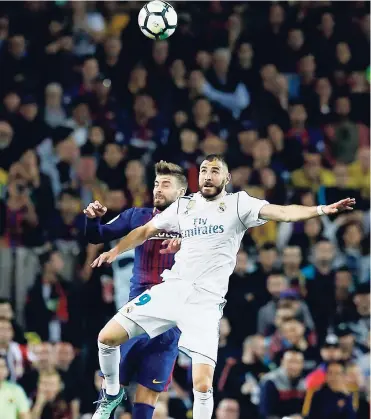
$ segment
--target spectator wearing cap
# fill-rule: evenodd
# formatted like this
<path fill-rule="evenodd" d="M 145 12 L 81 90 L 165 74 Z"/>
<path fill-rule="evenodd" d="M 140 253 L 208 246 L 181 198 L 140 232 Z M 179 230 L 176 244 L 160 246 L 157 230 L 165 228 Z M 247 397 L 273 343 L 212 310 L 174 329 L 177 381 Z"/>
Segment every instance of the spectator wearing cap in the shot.
<path fill-rule="evenodd" d="M 341 361 L 343 356 L 342 351 L 339 345 L 339 340 L 337 336 L 333 334 L 329 334 L 326 338 L 324 343 L 320 350 L 320 355 L 322 361 L 318 367 L 306 377 L 306 385 L 307 389 L 320 387 L 325 381 L 327 367 L 330 362 L 337 362 Z"/>
<path fill-rule="evenodd" d="M 320 389 L 314 390 L 308 390 L 305 399 L 303 409 L 303 415 L 309 419 L 355 419 L 356 415 L 355 410 L 352 404 L 352 399 L 347 390 L 344 371 L 344 366 L 338 362 L 333 362 L 329 364 L 326 374 L 326 382 Z"/>
<path fill-rule="evenodd" d="M 284 416 L 293 417 L 297 416 L 299 419 L 301 414 L 305 393 L 305 382 L 301 377 L 303 369 L 304 358 L 302 353 L 295 350 L 289 350 L 284 353 L 281 365 L 278 369 L 267 374 L 263 378 L 261 382 L 261 394 L 259 408 L 260 414 L 262 419 L 272 419 L 281 418 Z"/>
<path fill-rule="evenodd" d="M 17 384 L 7 381 L 9 373 L 6 361 L 4 357 L 0 356 L 0 396 L 1 414 L 3 418 L 10 419 L 31 419 L 29 402 L 25 393 L 21 386 Z"/>
<path fill-rule="evenodd" d="M 334 330 L 336 335 L 338 336 L 340 349 L 342 350 L 342 359 L 345 361 L 354 361 L 358 359 L 363 355 L 363 351 L 356 346 L 355 341 L 355 337 L 351 329 L 347 325 L 343 323 L 336 326 Z"/>

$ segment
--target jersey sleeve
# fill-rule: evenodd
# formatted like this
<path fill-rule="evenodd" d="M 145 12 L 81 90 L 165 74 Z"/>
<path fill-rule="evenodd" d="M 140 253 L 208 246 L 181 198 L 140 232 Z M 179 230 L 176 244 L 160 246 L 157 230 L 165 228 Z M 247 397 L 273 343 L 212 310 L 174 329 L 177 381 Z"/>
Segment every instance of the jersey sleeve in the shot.
<path fill-rule="evenodd" d="M 264 224 L 268 221 L 260 218 L 259 219 L 259 215 L 261 208 L 269 203 L 268 201 L 255 198 L 242 191 L 237 193 L 237 210 L 238 216 L 240 220 L 246 229 Z"/>
<path fill-rule="evenodd" d="M 134 207 L 121 213 L 116 217 L 111 220 L 107 223 L 103 225 L 100 222 L 100 218 L 90 219 L 86 217 L 85 234 L 89 242 L 95 244 L 104 243 L 119 239 L 128 234 L 132 230 L 131 221 L 132 216 L 134 211 Z"/>
<path fill-rule="evenodd" d="M 180 233 L 179 221 L 178 217 L 179 199 L 178 199 L 162 212 L 154 217 L 152 221 L 155 227 L 159 230 L 164 230 L 169 232 Z"/>

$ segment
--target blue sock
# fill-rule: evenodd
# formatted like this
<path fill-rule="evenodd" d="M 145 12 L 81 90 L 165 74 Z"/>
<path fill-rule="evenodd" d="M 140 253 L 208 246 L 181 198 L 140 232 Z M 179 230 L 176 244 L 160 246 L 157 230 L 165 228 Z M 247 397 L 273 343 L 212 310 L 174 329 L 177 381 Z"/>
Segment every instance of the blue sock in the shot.
<path fill-rule="evenodd" d="M 132 413 L 132 419 L 152 419 L 153 417 L 154 410 L 155 408 L 154 407 L 147 404 L 139 403 L 134 403 Z"/>

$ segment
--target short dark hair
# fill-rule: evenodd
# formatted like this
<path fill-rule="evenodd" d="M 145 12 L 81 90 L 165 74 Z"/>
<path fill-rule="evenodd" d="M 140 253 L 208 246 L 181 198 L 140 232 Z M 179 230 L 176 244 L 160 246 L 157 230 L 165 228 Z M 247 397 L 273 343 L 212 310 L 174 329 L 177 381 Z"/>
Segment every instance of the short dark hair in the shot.
<path fill-rule="evenodd" d="M 267 242 L 265 243 L 259 248 L 259 252 L 262 251 L 266 251 L 273 250 L 277 251 L 277 247 L 276 247 L 275 243 L 271 242 Z"/>
<path fill-rule="evenodd" d="M 182 168 L 174 163 L 168 162 L 161 160 L 161 161 L 155 164 L 155 174 L 156 176 L 161 175 L 169 175 L 175 177 L 179 185 L 186 190 L 188 186 L 187 178 L 186 177 Z"/>
<path fill-rule="evenodd" d="M 11 301 L 9 299 L 2 297 L 0 297 L 0 305 L 5 304 L 10 304 L 11 306 Z"/>
<path fill-rule="evenodd" d="M 215 160 L 221 162 L 228 171 L 228 165 L 223 155 L 219 154 L 210 154 L 206 156 L 205 159 L 206 160 L 210 162 L 215 161 Z"/>

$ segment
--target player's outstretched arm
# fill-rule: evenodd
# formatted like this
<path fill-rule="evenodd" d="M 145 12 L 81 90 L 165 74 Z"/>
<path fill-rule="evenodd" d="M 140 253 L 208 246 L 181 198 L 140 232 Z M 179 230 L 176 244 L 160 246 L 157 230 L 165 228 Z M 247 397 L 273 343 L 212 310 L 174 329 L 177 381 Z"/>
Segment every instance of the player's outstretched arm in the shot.
<path fill-rule="evenodd" d="M 89 242 L 95 244 L 104 243 L 119 239 L 127 234 L 132 230 L 131 225 L 131 220 L 134 210 L 133 208 L 126 210 L 110 221 L 106 224 L 101 224 L 101 218 L 106 214 L 107 210 L 99 201 L 92 202 L 83 211 L 86 216 L 85 225 L 85 235 Z"/>
<path fill-rule="evenodd" d="M 345 211 L 352 210 L 356 202 L 354 198 L 347 198 L 329 205 L 307 207 L 309 206 L 291 205 L 283 206 L 268 204 L 263 206 L 260 211 L 259 217 L 265 220 L 279 221 L 284 222 L 292 222 L 303 221 L 312 218 L 324 215 L 330 215 Z"/>
<path fill-rule="evenodd" d="M 150 222 L 131 231 L 127 236 L 120 240 L 118 244 L 108 252 L 103 253 L 99 257 L 95 259 L 91 265 L 93 267 L 100 267 L 104 263 L 112 263 L 116 259 L 118 255 L 126 251 L 133 249 L 142 244 L 148 239 L 153 236 L 157 234 L 160 230 L 156 228 L 152 219 Z"/>

